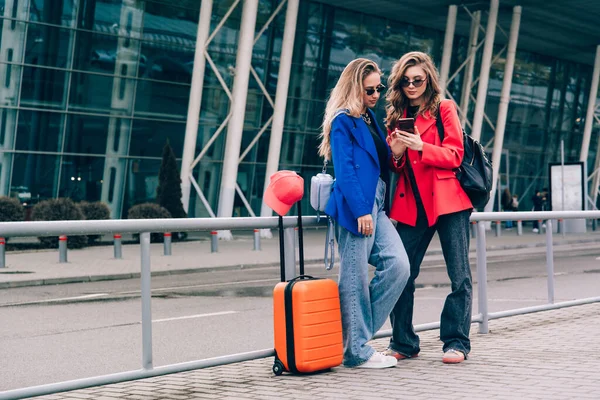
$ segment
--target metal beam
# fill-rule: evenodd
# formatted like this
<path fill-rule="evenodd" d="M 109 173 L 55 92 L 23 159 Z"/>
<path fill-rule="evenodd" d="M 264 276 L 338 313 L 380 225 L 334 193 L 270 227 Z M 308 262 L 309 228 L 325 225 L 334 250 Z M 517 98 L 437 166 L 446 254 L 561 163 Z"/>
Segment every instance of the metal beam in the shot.
<path fill-rule="evenodd" d="M 289 86 L 297 20 L 299 5 L 299 0 L 288 0 L 282 44 L 277 86 L 275 98 L 274 114 L 271 132 L 263 193 L 267 188 L 270 181 L 270 176 L 278 170 L 281 152 L 281 147 Z M 261 208 L 261 216 L 271 216 L 272 212 L 271 208 L 263 202 Z M 261 230 L 261 237 L 271 237 L 270 230 Z"/>
<path fill-rule="evenodd" d="M 487 95 L 491 62 L 492 57 L 497 18 L 498 14 L 499 0 L 490 0 L 490 9 L 488 17 L 485 41 L 482 59 L 479 84 L 477 94 L 477 101 L 473 121 L 473 127 L 471 135 L 475 140 L 480 140 L 482 131 L 485 106 Z"/>
<path fill-rule="evenodd" d="M 447 86 L 453 47 L 453 40 L 455 31 L 457 15 L 457 5 L 450 5 L 448 8 L 448 12 L 445 36 L 443 47 L 443 52 L 440 70 L 440 89 L 442 94 L 445 94 Z"/>
<path fill-rule="evenodd" d="M 475 57 L 478 47 L 478 36 L 481 17 L 481 11 L 477 11 L 473 13 L 469 40 L 468 63 L 465 72 L 463 83 L 460 107 L 462 111 L 461 118 L 461 125 L 464 127 L 467 120 L 472 84 L 475 61 Z"/>
<path fill-rule="evenodd" d="M 196 40 L 194 60 L 188 108 L 184 143 L 180 176 L 182 184 L 182 203 L 185 211 L 189 213 L 189 204 L 191 189 L 191 179 L 193 171 L 192 163 L 194 159 L 196 147 L 198 132 L 199 117 L 201 106 L 206 59 L 205 54 L 206 43 L 208 38 L 212 12 L 213 0 L 203 0 L 201 3 Z"/>
<path fill-rule="evenodd" d="M 258 0 L 245 0 L 243 7 L 236 60 L 235 75 L 232 93 L 232 103 L 231 107 L 232 117 L 228 125 L 227 136 L 225 150 L 217 217 L 231 217 L 233 209 L 235 194 L 235 188 L 238 171 L 238 162 L 241 145 L 245 115 L 254 36 L 258 6 Z M 219 231 L 219 237 L 228 240 L 232 238 L 230 231 Z"/>
<path fill-rule="evenodd" d="M 513 12 L 504 74 L 497 119 L 494 143 L 492 154 L 493 178 L 493 182 L 490 200 L 485 207 L 485 211 L 493 211 L 494 200 L 497 187 L 498 177 L 501 160 L 503 144 L 509 105 L 511 88 L 518 40 L 522 8 L 521 6 L 514 6 Z"/>
<path fill-rule="evenodd" d="M 598 91 L 600 72 L 600 45 L 598 45 L 596 49 L 596 53 L 594 66 L 588 101 L 587 113 L 586 113 L 584 130 L 579 160 L 585 163 L 587 161 L 591 136 L 594 120 L 594 113 Z"/>

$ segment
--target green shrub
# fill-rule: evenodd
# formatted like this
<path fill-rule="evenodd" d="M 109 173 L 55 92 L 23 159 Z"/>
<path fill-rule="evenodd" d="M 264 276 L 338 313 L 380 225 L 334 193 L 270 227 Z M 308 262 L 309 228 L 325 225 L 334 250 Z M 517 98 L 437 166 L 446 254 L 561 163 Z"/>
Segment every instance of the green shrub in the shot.
<path fill-rule="evenodd" d="M 171 218 L 169 211 L 157 204 L 153 203 L 145 203 L 137 205 L 130 208 L 128 212 L 128 219 L 152 219 Z M 163 239 L 163 233 L 151 233 L 151 242 L 161 242 Z M 138 238 L 138 235 L 134 235 L 134 237 Z"/>
<path fill-rule="evenodd" d="M 4 196 L 0 196 L 0 222 L 12 222 L 23 221 L 25 216 L 25 211 L 19 200 L 17 199 Z"/>
<path fill-rule="evenodd" d="M 89 202 L 83 201 L 77 204 L 86 220 L 105 220 L 110 219 L 110 209 L 107 204 L 99 201 L 97 202 Z M 102 235 L 88 235 L 88 243 L 91 244 L 100 239 Z"/>
<path fill-rule="evenodd" d="M 37 221 L 53 221 L 76 220 L 83 220 L 84 216 L 79 207 L 69 198 L 59 198 L 57 199 L 51 199 L 42 201 L 34 206 L 32 213 L 32 220 Z M 85 247 L 88 241 L 87 236 L 82 235 L 76 236 L 68 236 L 68 248 L 80 248 Z M 58 237 L 40 237 L 38 238 L 44 247 L 58 248 Z"/>

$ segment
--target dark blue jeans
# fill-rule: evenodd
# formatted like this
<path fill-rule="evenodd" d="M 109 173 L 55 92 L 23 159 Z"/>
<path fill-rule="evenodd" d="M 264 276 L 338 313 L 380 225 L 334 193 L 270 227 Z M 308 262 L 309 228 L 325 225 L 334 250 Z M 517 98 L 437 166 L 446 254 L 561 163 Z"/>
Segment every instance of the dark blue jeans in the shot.
<path fill-rule="evenodd" d="M 397 230 L 401 238 L 410 261 L 411 273 L 405 288 L 394 308 L 390 317 L 393 328 L 393 333 L 390 346 L 393 350 L 409 356 L 420 352 L 419 338 L 414 331 L 412 322 L 413 316 L 415 281 L 419 273 L 422 260 L 434 234 L 437 230 L 440 240 L 448 275 L 451 281 L 451 293 L 447 296 L 440 320 L 440 338 L 443 343 L 443 351 L 453 348 L 462 352 L 466 355 L 470 352 L 470 343 L 469 334 L 471 322 L 472 306 L 472 280 L 468 256 L 469 246 L 469 225 L 470 209 L 450 214 L 440 216 L 435 226 L 429 227 L 424 212 L 420 211 L 415 228 L 398 222 Z"/>

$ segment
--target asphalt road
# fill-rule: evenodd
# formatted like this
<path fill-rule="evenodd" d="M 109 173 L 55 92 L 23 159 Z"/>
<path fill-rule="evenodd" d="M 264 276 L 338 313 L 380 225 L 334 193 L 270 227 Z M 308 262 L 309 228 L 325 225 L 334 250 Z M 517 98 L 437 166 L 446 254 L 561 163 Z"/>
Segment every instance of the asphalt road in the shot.
<path fill-rule="evenodd" d="M 0 290 L 0 353 L 2 357 L 0 372 L 0 391 L 41 384 L 138 369 L 141 365 L 141 304 L 139 296 L 139 279 L 21 288 Z M 278 271 L 275 267 L 241 271 L 211 272 L 157 277 L 153 279 L 153 296 L 152 301 L 154 365 L 158 366 L 272 347 L 272 288 L 278 281 Z M 547 295 L 545 258 L 539 255 L 512 253 L 488 263 L 488 281 L 489 311 L 496 311 L 546 303 Z M 580 250 L 558 254 L 555 259 L 555 300 L 560 301 L 600 295 L 600 254 L 593 250 L 583 256 Z M 418 281 L 415 309 L 415 324 L 437 321 L 449 286 L 443 264 L 433 261 L 424 266 Z M 336 279 L 337 268 L 329 273 L 319 266 L 306 269 L 309 274 Z M 475 299 L 474 314 L 478 310 Z M 493 320 L 489 327 L 493 331 Z"/>

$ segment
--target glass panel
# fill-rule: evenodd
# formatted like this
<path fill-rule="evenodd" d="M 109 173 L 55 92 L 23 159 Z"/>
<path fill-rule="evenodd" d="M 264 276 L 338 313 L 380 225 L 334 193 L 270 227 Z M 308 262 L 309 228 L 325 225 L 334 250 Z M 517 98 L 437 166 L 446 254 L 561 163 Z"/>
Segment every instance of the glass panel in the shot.
<path fill-rule="evenodd" d="M 116 2 L 108 0 L 87 0 L 91 9 L 89 13 L 93 13 L 93 29 L 90 25 L 86 28 L 102 32 L 118 35 L 120 34 L 139 35 L 141 31 L 141 19 L 139 19 L 143 11 L 141 11 L 146 2 L 138 1 L 130 1 Z M 126 21 L 124 26 L 119 29 L 122 21 Z M 125 14 L 122 19 L 123 12 Z M 129 17 L 126 13 L 130 13 Z"/>
<path fill-rule="evenodd" d="M 127 172 L 125 200 L 123 208 L 123 217 L 126 218 L 128 209 L 134 205 L 146 202 L 154 202 L 156 199 L 156 190 L 158 186 L 158 173 L 160 168 L 161 160 L 133 159 L 129 163 L 129 167 Z"/>
<path fill-rule="evenodd" d="M 68 81 L 68 72 L 40 67 L 23 67 L 23 74 L 21 96 L 21 106 L 44 108 L 64 109 L 66 101 L 66 89 Z"/>
<path fill-rule="evenodd" d="M 104 155 L 107 151 L 107 138 L 109 130 L 110 117 L 100 117 L 84 115 L 68 115 L 67 134 L 65 144 L 65 152 L 73 153 L 99 154 Z M 129 125 L 131 119 L 120 119 L 121 123 Z M 116 132 L 122 132 L 119 128 Z"/>
<path fill-rule="evenodd" d="M 185 135 L 185 123 L 171 123 L 159 121 L 134 120 L 129 154 L 134 156 L 155 157 L 161 157 L 163 147 L 168 139 L 177 158 L 182 157 L 183 143 Z M 157 168 L 156 173 L 159 173 Z"/>
<path fill-rule="evenodd" d="M 181 83 L 191 85 L 191 80 L 193 68 L 194 48 L 187 51 L 174 51 L 170 48 L 168 52 L 163 48 L 158 48 L 149 43 L 143 42 L 141 50 L 143 55 L 144 65 L 140 65 L 140 71 L 139 76 L 143 78 Z M 208 64 L 205 68 L 209 69 Z"/>
<path fill-rule="evenodd" d="M 20 110 L 17 131 L 16 149 L 21 150 L 42 151 L 57 152 L 61 151 L 62 145 L 63 120 L 64 114 L 52 112 Z"/>
<path fill-rule="evenodd" d="M 131 111 L 135 89 L 135 79 L 131 79 L 93 74 L 73 72 L 73 78 L 71 84 L 71 91 L 69 109 L 80 111 L 86 111 L 98 113 L 113 113 L 121 115 L 131 115 Z"/>
<path fill-rule="evenodd" d="M 68 197 L 76 201 L 99 201 L 101 197 L 102 184 L 105 157 L 89 157 L 64 156 L 62 162 L 62 167 L 60 184 L 59 197 Z"/>
<path fill-rule="evenodd" d="M 57 188 L 56 182 L 58 169 L 59 156 L 49 155 L 25 154 L 14 154 L 14 165 L 11 186 L 11 190 L 17 190 L 23 192 L 27 192 L 31 194 L 31 200 L 35 203 L 39 201 L 54 197 L 54 194 Z"/>
<path fill-rule="evenodd" d="M 185 120 L 187 113 L 190 91 L 190 86 L 186 85 L 179 85 L 163 82 L 140 80 L 137 87 L 135 116 L 142 116 L 167 119 L 176 119 Z M 206 101 L 211 101 L 207 97 Z"/>
<path fill-rule="evenodd" d="M 31 0 L 30 8 L 30 14 L 29 19 L 32 21 L 37 21 L 55 25 L 72 26 L 76 18 L 76 10 L 73 6 L 73 1 L 59 0 Z"/>
<path fill-rule="evenodd" d="M 45 25 L 30 24 L 27 28 L 27 48 L 25 55 L 24 62 L 28 64 L 61 68 L 70 68 L 72 64 L 70 59 L 71 57 L 72 41 L 74 37 L 74 30 L 70 29 L 63 29 L 56 27 Z"/>

